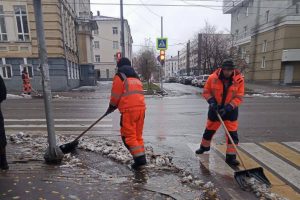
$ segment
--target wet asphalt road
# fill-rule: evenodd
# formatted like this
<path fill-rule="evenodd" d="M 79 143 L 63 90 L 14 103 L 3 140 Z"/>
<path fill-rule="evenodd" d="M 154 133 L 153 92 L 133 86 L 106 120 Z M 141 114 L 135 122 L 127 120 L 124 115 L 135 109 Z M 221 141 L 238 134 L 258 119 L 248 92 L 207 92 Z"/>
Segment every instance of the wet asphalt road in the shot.
<path fill-rule="evenodd" d="M 208 171 L 195 156 L 194 150 L 189 147 L 189 144 L 197 144 L 200 142 L 205 126 L 207 115 L 207 103 L 201 96 L 202 89 L 174 83 L 169 84 L 165 84 L 165 89 L 170 92 L 167 97 L 150 96 L 146 98 L 147 108 L 144 132 L 146 144 L 150 144 L 155 148 L 156 152 L 165 152 L 172 153 L 174 159 L 174 163 L 180 167 L 191 171 L 205 180 L 211 180 L 211 172 Z M 249 142 L 255 143 L 262 142 L 281 142 L 300 141 L 299 127 L 300 107 L 300 99 L 290 98 L 276 98 L 246 97 L 244 104 L 240 107 L 239 124 L 239 131 L 240 141 L 244 143 Z M 91 124 L 93 119 L 101 116 L 107 109 L 111 84 L 107 83 L 102 85 L 93 92 L 83 92 L 61 93 L 58 96 L 67 98 L 58 98 L 53 100 L 55 118 L 66 120 L 55 123 L 60 125 L 65 123 L 70 124 L 75 126 L 55 128 L 58 133 L 77 134 L 85 128 L 76 125 L 86 125 Z M 6 119 L 44 119 L 43 99 L 8 99 L 2 106 L 2 110 Z M 90 134 L 113 136 L 119 136 L 119 113 L 117 112 L 107 118 L 110 120 L 99 124 L 108 125 L 108 127 L 97 127 L 92 130 Z M 21 131 L 40 134 L 47 129 L 39 127 L 25 127 L 29 124 L 38 125 L 45 122 L 34 121 L 9 121 L 5 123 L 12 126 L 6 129 L 8 133 Z M 215 141 L 224 141 L 224 134 L 221 128 L 216 135 Z M 227 184 L 233 180 L 229 179 L 223 183 Z M 90 119 L 91 121 L 80 121 L 80 119 Z M 13 127 L 16 123 L 19 127 Z M 220 180 L 219 184 L 223 184 Z"/>

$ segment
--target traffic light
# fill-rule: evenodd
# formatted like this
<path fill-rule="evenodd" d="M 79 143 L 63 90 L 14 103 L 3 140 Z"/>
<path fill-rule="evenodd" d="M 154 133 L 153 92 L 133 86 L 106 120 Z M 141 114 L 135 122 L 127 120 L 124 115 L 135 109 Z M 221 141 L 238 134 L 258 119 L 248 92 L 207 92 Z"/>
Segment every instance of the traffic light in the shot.
<path fill-rule="evenodd" d="M 122 57 L 122 56 L 121 52 L 117 52 L 116 57 L 118 63 L 119 61 Z"/>
<path fill-rule="evenodd" d="M 164 64 L 165 60 L 166 56 L 165 58 L 165 51 L 164 50 L 160 50 L 160 61 L 162 65 Z"/>

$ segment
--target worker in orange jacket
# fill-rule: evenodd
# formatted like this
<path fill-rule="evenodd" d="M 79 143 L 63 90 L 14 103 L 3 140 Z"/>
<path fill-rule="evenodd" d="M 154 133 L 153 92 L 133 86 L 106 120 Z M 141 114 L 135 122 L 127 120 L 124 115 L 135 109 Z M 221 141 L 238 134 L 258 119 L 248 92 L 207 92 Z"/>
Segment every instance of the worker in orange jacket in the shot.
<path fill-rule="evenodd" d="M 204 88 L 203 96 L 207 101 L 209 105 L 208 118 L 205 131 L 203 135 L 202 141 L 200 147 L 196 152 L 196 154 L 202 154 L 206 151 L 210 150 L 211 141 L 214 135 L 221 124 L 217 117 L 216 112 L 220 114 L 229 132 L 232 137 L 235 144 L 238 145 L 239 140 L 237 131 L 238 129 L 238 108 L 243 101 L 244 93 L 244 78 L 240 72 L 236 69 L 235 69 L 233 61 L 229 59 L 224 61 L 221 68 L 217 69 L 214 73 L 210 75 Z M 234 147 L 226 136 L 227 147 L 226 154 L 226 163 L 233 166 L 238 166 L 239 162 L 236 158 L 236 151 Z"/>
<path fill-rule="evenodd" d="M 29 95 L 31 94 L 32 89 L 31 87 L 29 75 L 25 67 L 22 72 L 23 88 L 23 93 Z"/>
<path fill-rule="evenodd" d="M 132 168 L 136 170 L 142 169 L 146 164 L 146 160 L 144 144 L 143 137 L 142 138 L 146 106 L 145 107 L 145 103 L 143 89 L 143 85 L 135 71 L 131 66 L 131 63 L 128 58 L 122 58 L 117 62 L 118 71 L 113 80 L 113 84 L 111 93 L 110 104 L 108 109 L 108 113 L 112 112 L 118 108 L 121 114 L 121 118 L 120 122 L 121 126 L 121 130 L 120 130 L 123 142 L 133 157 L 134 161 Z"/>

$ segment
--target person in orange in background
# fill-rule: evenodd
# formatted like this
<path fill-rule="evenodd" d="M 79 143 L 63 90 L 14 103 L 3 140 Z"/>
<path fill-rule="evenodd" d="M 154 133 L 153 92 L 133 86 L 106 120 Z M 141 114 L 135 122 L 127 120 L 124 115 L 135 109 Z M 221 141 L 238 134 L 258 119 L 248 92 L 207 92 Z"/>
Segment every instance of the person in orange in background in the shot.
<path fill-rule="evenodd" d="M 111 93 L 110 104 L 107 113 L 111 113 L 118 108 L 121 114 L 121 121 L 120 119 L 121 128 L 120 132 L 121 132 L 122 139 L 126 147 L 130 152 L 135 162 L 131 165 L 132 169 L 137 170 L 143 169 L 147 162 L 146 160 L 144 144 L 143 137 L 142 138 L 146 106 L 144 98 L 143 87 L 142 83 L 139 78 L 135 71 L 131 66 L 131 61 L 127 58 L 121 58 L 117 64 L 118 70 L 113 80 L 113 84 Z"/>
<path fill-rule="evenodd" d="M 29 75 L 25 67 L 22 72 L 23 88 L 23 93 L 29 95 L 31 94 L 32 90 L 31 86 L 30 81 Z"/>
<path fill-rule="evenodd" d="M 203 96 L 207 101 L 209 105 L 208 118 L 206 128 L 202 140 L 200 147 L 196 152 L 196 154 L 202 154 L 206 151 L 210 151 L 211 140 L 221 124 L 217 117 L 216 112 L 220 114 L 229 132 L 232 137 L 235 144 L 238 145 L 239 140 L 237 131 L 238 129 L 238 108 L 243 101 L 244 93 L 244 78 L 242 74 L 236 69 L 232 60 L 229 59 L 224 61 L 221 68 L 217 69 L 214 73 L 210 75 L 204 88 Z M 239 162 L 236 158 L 236 151 L 230 141 L 226 136 L 227 145 L 226 156 L 226 163 L 233 166 L 238 166 Z"/>

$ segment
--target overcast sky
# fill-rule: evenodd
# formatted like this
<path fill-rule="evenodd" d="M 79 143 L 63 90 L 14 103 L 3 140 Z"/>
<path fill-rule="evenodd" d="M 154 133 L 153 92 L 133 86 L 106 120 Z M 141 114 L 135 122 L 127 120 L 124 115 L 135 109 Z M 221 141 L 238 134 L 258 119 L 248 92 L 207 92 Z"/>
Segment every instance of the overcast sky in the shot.
<path fill-rule="evenodd" d="M 230 31 L 230 15 L 224 15 L 222 12 L 222 0 L 216 0 L 205 1 L 201 0 L 191 1 L 171 0 L 123 0 L 124 3 L 149 4 L 174 4 L 178 5 L 180 4 L 185 5 L 189 4 L 210 5 L 214 6 L 209 8 L 197 7 L 173 7 L 129 6 L 124 6 L 124 16 L 129 22 L 135 46 L 133 48 L 134 52 L 138 51 L 141 47 L 139 45 L 145 45 L 145 38 L 150 38 L 155 43 L 156 38 L 160 36 L 160 15 L 164 16 L 164 36 L 169 38 L 169 48 L 167 52 L 168 56 L 177 55 L 177 51 L 183 48 L 183 45 L 177 43 L 186 43 L 196 33 L 203 27 L 206 21 L 216 26 L 221 31 Z M 97 3 L 119 3 L 119 0 L 91 0 L 91 8 L 95 16 L 98 10 L 100 11 L 101 15 L 116 17 L 120 17 L 120 10 L 119 6 L 115 6 L 97 5 Z"/>

